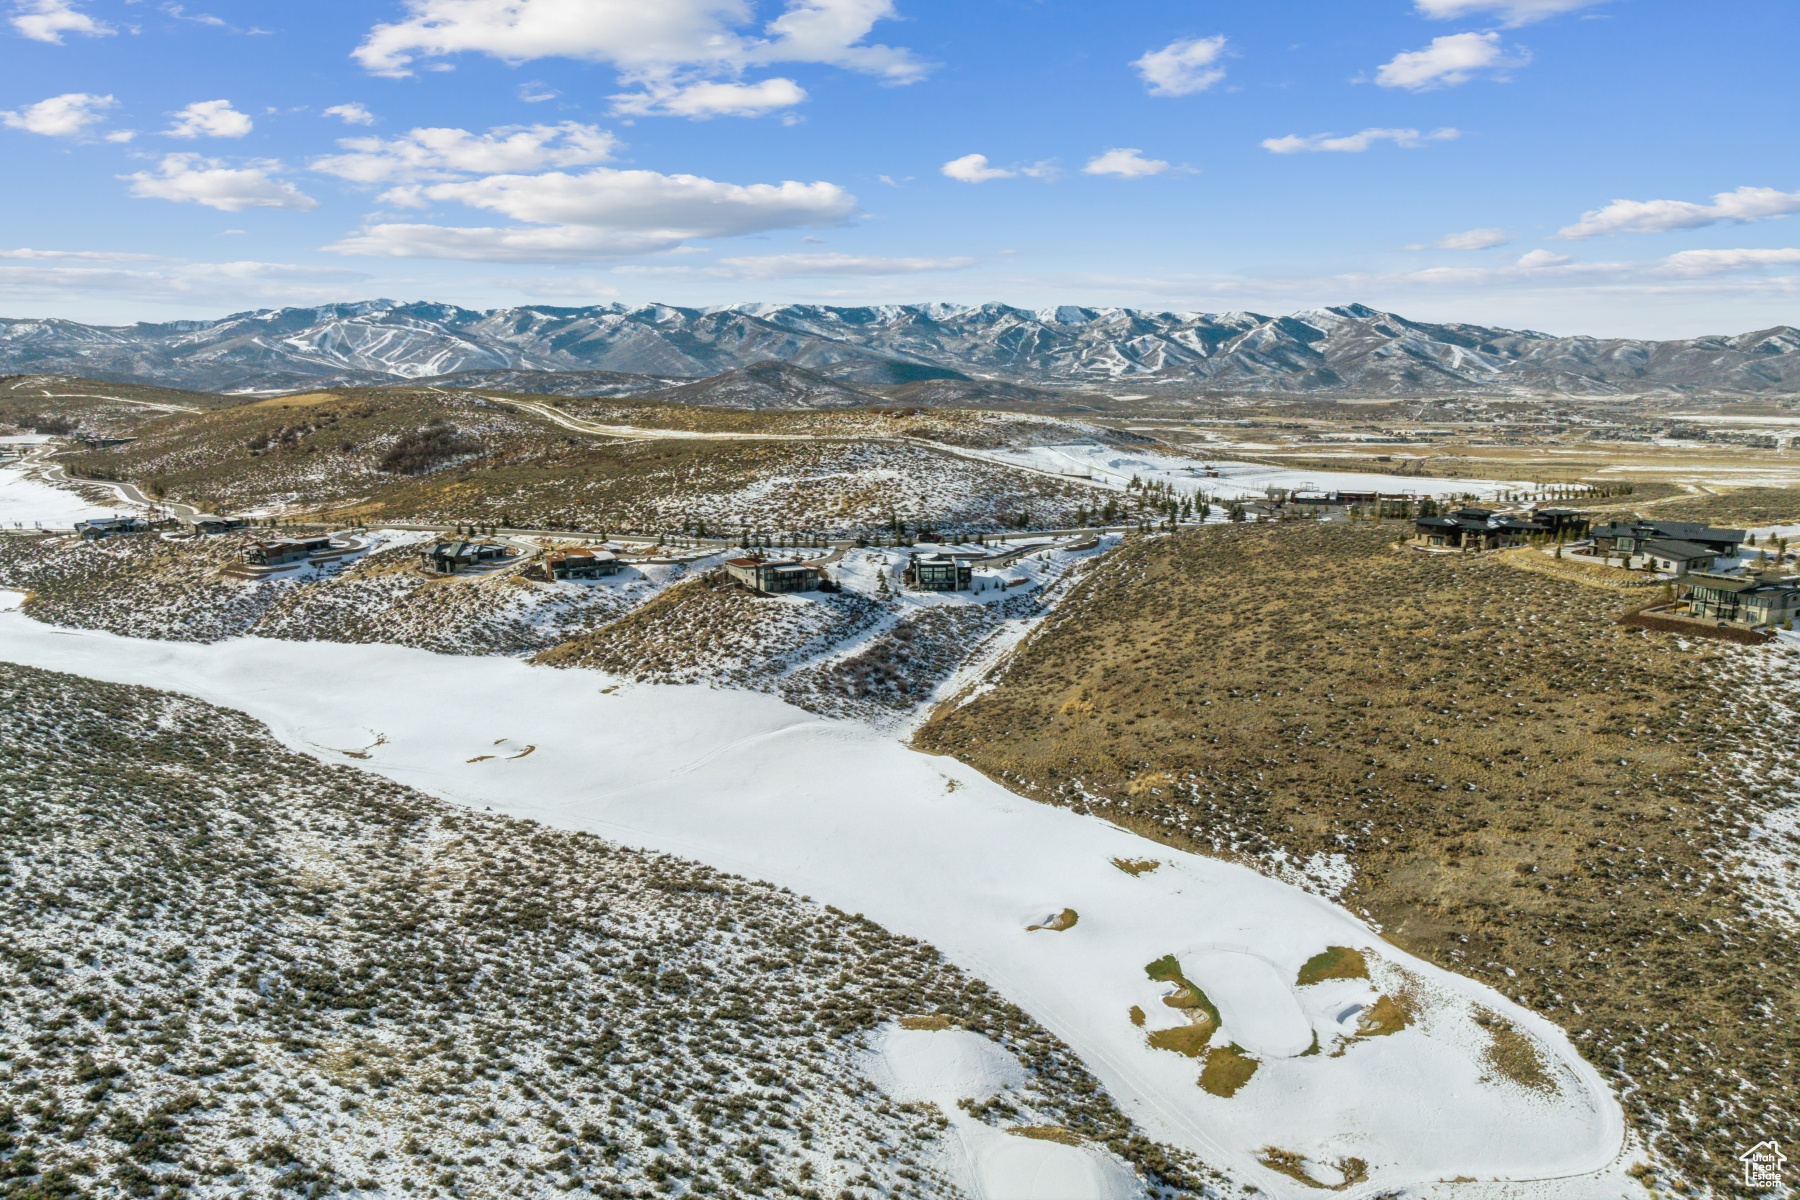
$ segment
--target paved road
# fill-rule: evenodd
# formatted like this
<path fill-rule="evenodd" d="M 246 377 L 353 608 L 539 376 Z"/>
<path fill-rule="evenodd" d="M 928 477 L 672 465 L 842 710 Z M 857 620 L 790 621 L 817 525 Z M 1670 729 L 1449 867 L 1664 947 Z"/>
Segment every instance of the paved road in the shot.
<path fill-rule="evenodd" d="M 46 448 L 27 457 L 23 462 L 36 468 L 46 481 L 68 485 L 77 484 L 111 490 L 127 503 L 141 506 L 154 511 L 165 511 L 178 518 L 196 516 L 200 510 L 190 505 L 151 499 L 133 484 L 71 477 L 63 465 L 49 460 L 56 450 Z"/>

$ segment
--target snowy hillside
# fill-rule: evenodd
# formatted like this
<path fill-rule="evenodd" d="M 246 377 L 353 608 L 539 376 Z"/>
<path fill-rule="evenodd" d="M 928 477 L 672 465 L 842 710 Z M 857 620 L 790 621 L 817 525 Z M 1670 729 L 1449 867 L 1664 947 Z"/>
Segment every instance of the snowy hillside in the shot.
<path fill-rule="evenodd" d="M 326 767 L 280 747 L 256 721 L 182 697 L 13 667 L 0 676 L 0 757 L 16 768 L 0 776 L 0 906 L 10 935 L 0 965 L 0 1045 L 18 1107 L 5 1109 L 9 1196 L 550 1195 L 648 1196 L 644 1181 L 681 1181 L 684 1195 L 790 1194 L 967 1195 L 997 1171 L 1091 1175 L 1091 1185 L 1058 1195 L 1118 1200 L 1143 1194 L 1134 1170 L 1106 1148 L 1130 1127 L 1058 1040 L 923 944 L 779 889 L 676 858 L 449 805 L 345 766 Z M 965 1097 L 988 1106 L 985 1121 L 955 1107 Z"/>
<path fill-rule="evenodd" d="M 1426 324 L 1354 304 L 1279 317 L 1076 307 L 1029 310 L 1000 305 L 891 305 L 845 308 L 810 305 L 750 305 L 705 310 L 661 305 L 469 310 L 449 305 L 377 301 L 243 313 L 217 320 L 97 328 L 63 320 L 0 319 L 0 371 L 65 373 L 220 390 L 268 390 L 329 383 L 369 383 L 471 372 L 609 372 L 698 379 L 772 360 L 807 368 L 851 385 L 898 385 L 971 376 L 1027 384 L 1093 387 L 1121 382 L 1175 390 L 1280 391 L 1399 395 L 1471 390 L 1608 394 L 1652 391 L 1762 393 L 1800 390 L 1800 330 L 1784 327 L 1743 334 L 1663 342 L 1567 336 L 1457 324 Z"/>
<path fill-rule="evenodd" d="M 1619 1194 L 1613 1165 L 1624 1133 L 1617 1102 L 1556 1026 L 1491 989 L 1407 956 L 1335 904 L 1232 863 L 1173 850 L 1090 818 L 1024 800 L 954 760 L 920 755 L 875 730 L 809 716 L 774 698 L 743 692 L 609 682 L 586 671 L 549 672 L 507 658 L 438 656 L 410 649 L 244 639 L 206 647 L 52 629 L 13 613 L 0 615 L 0 648 L 8 659 L 126 683 L 157 682 L 264 719 L 285 746 L 459 801 L 564 829 L 592 831 L 781 885 L 938 946 L 1067 1042 L 1144 1132 L 1278 1198 L 1364 1183 L 1389 1192 L 1459 1176 L 1531 1182 L 1535 1197 Z M 870 1072 L 899 1101 L 933 1099 L 884 1043 Z M 1011 1120 L 1006 1108 L 966 1095 L 968 1116 Z M 1496 1066 L 1502 1045 L 1517 1048 L 1529 1071 Z M 1032 1200 L 1069 1200 L 1079 1192 L 1046 1190 Z M 968 1071 L 991 1087 L 1005 1072 Z"/>

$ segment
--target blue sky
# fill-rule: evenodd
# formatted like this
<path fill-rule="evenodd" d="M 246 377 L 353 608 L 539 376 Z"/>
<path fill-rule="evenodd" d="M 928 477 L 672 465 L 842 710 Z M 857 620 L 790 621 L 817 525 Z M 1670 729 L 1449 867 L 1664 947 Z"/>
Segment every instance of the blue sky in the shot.
<path fill-rule="evenodd" d="M 1280 312 L 1359 300 L 1416 317 L 1609 335 L 1688 336 L 1800 323 L 1800 190 L 1793 127 L 1800 110 L 1800 6 L 1781 0 L 1700 7 L 1663 0 L 1362 0 L 1358 3 L 1002 0 L 278 0 L 13 0 L 0 27 L 0 315 L 111 321 L 215 316 L 247 308 L 383 296 L 492 307 L 518 304 L 985 301 Z"/>

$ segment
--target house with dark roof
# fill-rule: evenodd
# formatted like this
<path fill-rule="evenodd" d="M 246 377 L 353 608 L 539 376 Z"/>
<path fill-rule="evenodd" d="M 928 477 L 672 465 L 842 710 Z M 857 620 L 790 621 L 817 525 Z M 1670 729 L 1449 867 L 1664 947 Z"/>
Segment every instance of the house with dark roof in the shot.
<path fill-rule="evenodd" d="M 146 531 L 151 528 L 150 523 L 141 518 L 132 516 L 114 516 L 105 518 L 96 518 L 76 522 L 73 528 L 75 533 L 84 540 L 97 540 L 108 536 Z"/>
<path fill-rule="evenodd" d="M 1750 628 L 1765 628 L 1791 621 L 1800 613 L 1800 579 L 1774 577 L 1752 573 L 1729 575 L 1707 572 L 1693 572 L 1688 577 L 1689 614 L 1694 618 Z"/>
<path fill-rule="evenodd" d="M 1586 534 L 1592 522 L 1587 514 L 1578 510 L 1551 507 L 1533 509 L 1531 519 L 1540 524 L 1548 525 L 1553 535 L 1568 538 L 1578 538 Z"/>
<path fill-rule="evenodd" d="M 973 585 L 973 554 L 940 553 L 913 554 L 906 565 L 903 575 L 905 583 L 919 590 L 942 591 L 969 591 Z"/>
<path fill-rule="evenodd" d="M 824 573 L 818 566 L 798 560 L 769 560 L 752 555 L 728 560 L 724 564 L 728 576 L 753 591 L 771 595 L 804 592 L 819 589 Z"/>
<path fill-rule="evenodd" d="M 1646 567 L 1659 572 L 1680 576 L 1696 571 L 1711 570 L 1716 556 L 1710 548 L 1683 541 L 1657 539 L 1644 543 L 1640 552 Z"/>
<path fill-rule="evenodd" d="M 610 551 L 584 548 L 571 548 L 548 552 L 544 559 L 544 576 L 550 580 L 590 580 L 616 574 L 620 568 L 618 556 Z"/>
<path fill-rule="evenodd" d="M 462 568 L 503 562 L 512 553 L 503 545 L 495 542 L 455 540 L 436 542 L 420 551 L 421 567 L 433 574 L 452 574 Z"/>
<path fill-rule="evenodd" d="M 1486 509 L 1466 508 L 1439 516 L 1417 518 L 1414 522 L 1416 544 L 1432 548 L 1454 548 L 1466 550 L 1487 550 L 1525 544 L 1535 537 L 1551 534 L 1551 526 L 1510 514 L 1498 514 Z"/>
<path fill-rule="evenodd" d="M 1590 535 L 1596 555 L 1630 558 L 1642 553 L 1646 545 L 1652 541 L 1681 542 L 1706 548 L 1716 557 L 1735 557 L 1746 536 L 1746 531 L 1714 528 L 1699 523 L 1633 520 L 1628 522 L 1613 522 L 1592 528 Z"/>
<path fill-rule="evenodd" d="M 232 531 L 246 527 L 249 523 L 248 519 L 207 513 L 196 513 L 191 516 L 179 518 L 190 527 L 196 536 L 218 534 Z"/>
<path fill-rule="evenodd" d="M 243 562 L 249 565 L 266 567 L 290 565 L 306 561 L 312 554 L 331 548 L 331 540 L 327 535 L 309 538 L 277 539 L 253 543 L 243 549 L 241 556 Z"/>
<path fill-rule="evenodd" d="M 1713 528 L 1699 523 L 1664 521 L 1640 522 L 1640 527 L 1649 531 L 1658 539 L 1685 541 L 1709 548 L 1717 557 L 1736 557 L 1747 536 L 1746 530 Z"/>

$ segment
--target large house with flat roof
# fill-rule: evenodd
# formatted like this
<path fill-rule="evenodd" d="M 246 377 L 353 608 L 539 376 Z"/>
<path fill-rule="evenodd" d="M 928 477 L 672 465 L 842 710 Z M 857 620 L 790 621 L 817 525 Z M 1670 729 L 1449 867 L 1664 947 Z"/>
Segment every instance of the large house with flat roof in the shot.
<path fill-rule="evenodd" d="M 502 562 L 512 554 L 504 545 L 492 542 L 459 540 L 436 542 L 420 551 L 421 565 L 426 571 L 437 574 L 453 574 L 461 568 Z"/>
<path fill-rule="evenodd" d="M 795 560 L 768 560 L 753 555 L 727 560 L 724 565 L 729 577 L 754 591 L 765 594 L 785 594 L 818 590 L 824 572 L 816 565 Z"/>
<path fill-rule="evenodd" d="M 1533 521 L 1550 527 L 1551 532 L 1558 537 L 1579 537 L 1586 534 L 1591 524 L 1591 520 L 1587 514 L 1578 510 L 1563 508 L 1550 507 L 1533 509 L 1531 516 Z"/>
<path fill-rule="evenodd" d="M 331 548 L 331 539 L 327 536 L 305 538 L 281 539 L 256 542 L 244 548 L 241 559 L 247 564 L 257 566 L 280 566 L 306 561 L 312 554 Z"/>
<path fill-rule="evenodd" d="M 904 571 L 904 580 L 915 589 L 937 591 L 969 591 L 973 585 L 973 572 L 972 559 L 977 555 L 937 552 L 926 554 L 913 553 Z"/>
<path fill-rule="evenodd" d="M 1433 548 L 1455 548 L 1467 550 L 1484 550 L 1526 544 L 1533 538 L 1550 535 L 1553 531 L 1550 525 L 1510 514 L 1499 514 L 1481 508 L 1465 508 L 1439 516 L 1415 518 L 1415 540 L 1422 546 Z"/>
<path fill-rule="evenodd" d="M 549 580 L 590 580 L 616 574 L 621 567 L 617 555 L 610 551 L 584 548 L 569 548 L 547 552 L 544 561 L 544 573 Z"/>

